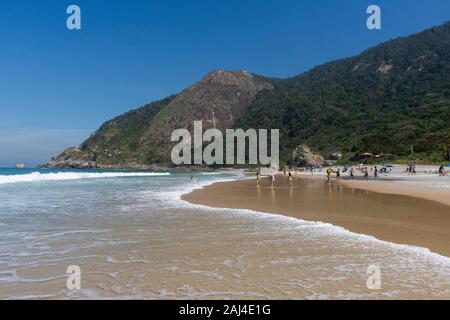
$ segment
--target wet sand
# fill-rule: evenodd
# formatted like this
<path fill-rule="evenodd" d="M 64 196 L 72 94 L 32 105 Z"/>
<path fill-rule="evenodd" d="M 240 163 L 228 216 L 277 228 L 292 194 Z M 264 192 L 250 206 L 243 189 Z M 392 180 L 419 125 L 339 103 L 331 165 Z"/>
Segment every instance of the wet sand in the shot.
<path fill-rule="evenodd" d="M 18 206 L 0 225 L 0 299 L 187 299 L 192 300 L 237 299 L 450 299 L 450 259 L 421 249 L 390 244 L 341 229 L 332 225 L 245 210 L 220 209 L 195 206 L 179 199 L 181 195 L 213 181 L 236 178 L 242 175 L 210 177 L 198 175 L 192 182 L 186 174 L 152 179 L 97 180 L 86 183 L 64 183 L 46 188 L 32 185 L 19 186 L 23 202 L 30 201 L 34 212 L 54 206 L 47 215 L 21 214 Z M 257 191 L 253 180 L 221 184 L 197 192 L 200 196 L 199 203 L 207 199 L 224 207 L 252 207 L 260 211 L 275 212 L 302 217 L 306 220 L 318 220 L 335 222 L 348 221 L 349 228 L 383 230 L 388 236 L 413 234 L 431 242 L 449 244 L 448 237 L 439 234 L 440 230 L 450 230 L 443 219 L 444 205 L 424 200 L 399 196 L 388 197 L 375 193 L 353 189 L 334 183 L 329 188 L 323 180 L 297 180 L 294 189 L 287 188 L 287 181 L 280 178 L 274 190 L 267 188 L 268 181 Z M 430 219 L 442 222 L 414 230 L 415 226 L 424 224 L 408 217 L 420 215 L 421 211 L 411 211 L 411 206 L 431 208 Z M 67 285 L 67 268 L 73 264 L 81 269 L 81 290 L 68 290 Z M 382 283 L 379 290 L 368 289 L 368 267 L 380 267 Z M 401 221 L 413 221 L 412 225 L 391 222 L 390 215 Z M 0 191 L 2 208 L 11 201 Z M 41 189 L 29 200 L 26 196 L 37 187 Z M 369 204 L 372 210 L 355 210 Z M 65 189 L 73 197 L 58 193 Z M 34 227 L 38 219 L 45 224 Z M 398 228 L 392 231 L 384 225 Z M 179 187 L 181 180 L 186 186 Z"/>
<path fill-rule="evenodd" d="M 441 195 L 437 195 L 433 192 L 422 192 L 422 198 L 414 197 L 413 188 L 405 189 L 396 186 L 394 182 L 383 182 L 375 186 L 369 182 L 364 185 L 362 181 L 333 181 L 328 185 L 322 178 L 316 179 L 296 179 L 294 187 L 290 188 L 286 178 L 281 176 L 277 179 L 274 189 L 270 188 L 268 179 L 263 179 L 261 186 L 257 188 L 253 179 L 230 182 L 217 183 L 184 196 L 183 199 L 192 203 L 205 205 L 213 207 L 246 209 L 289 216 L 309 221 L 319 221 L 343 227 L 353 232 L 370 235 L 382 240 L 400 244 L 405 244 L 427 248 L 434 252 L 450 257 L 450 206 L 445 204 L 446 199 L 440 202 L 432 201 L 442 199 Z M 389 184 L 393 187 L 383 189 L 382 184 Z M 366 188 L 372 190 L 362 190 L 362 186 Z"/>

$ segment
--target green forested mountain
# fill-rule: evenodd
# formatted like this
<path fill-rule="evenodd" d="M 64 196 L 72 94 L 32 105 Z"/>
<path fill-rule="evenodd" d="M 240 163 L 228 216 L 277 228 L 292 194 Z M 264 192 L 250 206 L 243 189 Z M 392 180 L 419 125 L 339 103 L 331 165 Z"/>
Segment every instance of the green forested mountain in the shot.
<path fill-rule="evenodd" d="M 193 120 L 203 120 L 209 127 L 226 128 L 276 128 L 281 130 L 281 149 L 282 161 L 286 161 L 294 149 L 302 143 L 325 155 L 337 151 L 344 153 L 344 160 L 365 151 L 376 153 L 392 154 L 393 159 L 419 159 L 440 161 L 449 157 L 450 143 L 450 22 L 414 35 L 390 41 L 368 50 L 357 56 L 325 64 L 292 78 L 280 80 L 261 77 L 244 72 L 233 72 L 219 71 L 208 74 L 203 80 L 179 94 L 130 112 L 105 123 L 99 130 L 78 148 L 70 148 L 51 162 L 48 166 L 119 166 L 159 164 L 170 165 L 170 151 L 174 145 L 170 141 L 170 132 L 176 128 L 191 128 Z"/>
<path fill-rule="evenodd" d="M 77 148 L 69 148 L 46 165 L 50 167 L 80 167 L 84 168 L 97 167 L 137 167 L 150 165 L 163 166 L 171 166 L 170 156 L 173 145 L 171 141 L 171 134 L 176 129 L 186 128 L 192 132 L 194 120 L 203 120 L 203 129 L 216 128 L 223 131 L 228 128 L 232 128 L 238 119 L 244 115 L 249 105 L 262 90 L 273 90 L 272 80 L 242 71 L 215 71 L 208 74 L 199 82 L 188 88 L 180 93 L 129 112 L 105 123 L 88 139 Z"/>
<path fill-rule="evenodd" d="M 418 153 L 424 152 L 428 157 L 441 158 L 450 146 L 450 23 L 431 29 L 415 35 L 390 41 L 368 50 L 358 56 L 325 64 L 305 73 L 277 84 L 275 90 L 260 94 L 249 108 L 248 113 L 238 122 L 237 126 L 252 127 L 268 127 L 281 128 L 283 137 L 282 152 L 285 156 L 301 141 L 324 153 L 340 150 L 349 157 L 360 152 L 369 151 L 373 153 L 390 153 L 402 158 L 407 158 L 411 152 L 411 148 Z"/>

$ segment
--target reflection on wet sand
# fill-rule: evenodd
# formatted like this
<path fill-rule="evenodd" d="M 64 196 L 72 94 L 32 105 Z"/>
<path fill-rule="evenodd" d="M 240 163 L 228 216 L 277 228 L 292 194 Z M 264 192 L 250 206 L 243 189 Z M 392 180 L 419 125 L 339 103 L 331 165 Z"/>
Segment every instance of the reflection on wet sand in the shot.
<path fill-rule="evenodd" d="M 268 182 L 263 180 L 260 187 L 255 194 L 254 181 L 242 181 L 221 183 L 196 191 L 184 198 L 189 201 L 210 206 L 247 209 L 265 212 L 276 213 L 311 221 L 320 221 L 334 224 L 358 233 L 372 235 L 380 239 L 398 243 L 410 244 L 429 248 L 433 251 L 450 257 L 450 207 L 436 202 L 407 196 L 383 194 L 349 187 L 333 181 L 329 185 L 325 180 L 303 179 L 297 179 L 293 187 L 289 187 L 287 179 L 277 178 L 274 189 L 269 188 Z"/>

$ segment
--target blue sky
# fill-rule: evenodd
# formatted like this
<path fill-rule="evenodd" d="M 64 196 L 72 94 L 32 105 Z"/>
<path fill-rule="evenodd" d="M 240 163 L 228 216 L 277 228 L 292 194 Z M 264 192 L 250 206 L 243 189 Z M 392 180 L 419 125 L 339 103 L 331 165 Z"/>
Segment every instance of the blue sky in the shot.
<path fill-rule="evenodd" d="M 357 54 L 370 47 L 390 39 L 414 33 L 450 20 L 450 0 L 341 0 L 244 0 L 137 1 L 72 0 L 8 1 L 0 3 L 0 166 L 11 166 L 18 162 L 34 165 L 44 162 L 67 147 L 79 144 L 105 121 L 128 110 L 177 92 L 197 81 L 206 73 L 214 69 L 241 69 L 268 76 L 279 77 L 293 76 L 325 62 Z M 72 4 L 80 5 L 82 12 L 82 31 L 69 31 L 66 27 L 66 8 Z M 366 9 L 371 4 L 378 4 L 382 10 L 382 30 L 371 31 L 366 28 Z"/>

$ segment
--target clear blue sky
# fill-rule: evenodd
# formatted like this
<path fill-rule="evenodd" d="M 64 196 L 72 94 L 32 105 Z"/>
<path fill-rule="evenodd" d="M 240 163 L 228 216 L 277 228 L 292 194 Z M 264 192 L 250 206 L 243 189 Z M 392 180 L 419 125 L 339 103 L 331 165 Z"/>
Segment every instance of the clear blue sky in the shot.
<path fill-rule="evenodd" d="M 66 147 L 79 144 L 103 122 L 130 109 L 179 91 L 195 82 L 212 69 L 242 69 L 267 76 L 286 77 L 300 73 L 322 63 L 356 54 L 383 41 L 417 32 L 450 20 L 450 0 L 341 0 L 200 0 L 156 1 L 54 0 L 26 1 L 6 0 L 0 2 L 0 166 L 11 166 L 18 162 L 34 165 L 44 162 Z M 371 4 L 378 4 L 382 9 L 382 31 L 369 31 L 366 27 L 366 8 Z M 80 5 L 82 12 L 82 31 L 69 31 L 66 27 L 66 8 L 71 4 Z"/>

